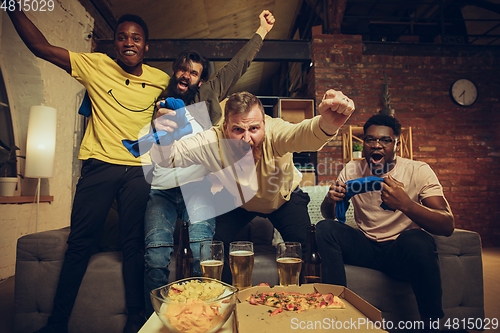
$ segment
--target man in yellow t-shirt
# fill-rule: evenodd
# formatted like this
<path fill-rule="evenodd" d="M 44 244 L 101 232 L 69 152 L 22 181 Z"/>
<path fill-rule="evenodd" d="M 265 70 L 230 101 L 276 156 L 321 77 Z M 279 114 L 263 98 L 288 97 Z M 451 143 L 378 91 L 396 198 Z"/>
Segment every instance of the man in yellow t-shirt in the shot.
<path fill-rule="evenodd" d="M 144 215 L 150 187 L 144 176 L 141 163 L 151 163 L 132 156 L 120 142 L 124 139 L 137 139 L 139 131 L 151 121 L 156 98 L 168 86 L 169 76 L 161 71 L 143 64 L 144 55 L 148 48 L 148 29 L 143 20 L 136 15 L 124 15 L 118 20 L 114 42 L 118 59 L 114 60 L 103 54 L 79 54 L 51 45 L 22 11 L 13 11 L 8 13 L 19 35 L 28 48 L 37 56 L 63 69 L 85 86 L 91 101 L 92 109 L 87 129 L 80 149 L 79 158 L 84 160 L 75 195 L 71 217 L 71 231 L 55 297 L 53 311 L 46 326 L 37 332 L 67 332 L 69 318 L 91 255 L 97 244 L 107 214 L 115 198 L 118 204 L 120 236 L 123 254 L 123 272 L 128 319 L 123 333 L 137 332 L 145 321 L 141 313 L 144 307 L 143 288 L 143 251 Z"/>

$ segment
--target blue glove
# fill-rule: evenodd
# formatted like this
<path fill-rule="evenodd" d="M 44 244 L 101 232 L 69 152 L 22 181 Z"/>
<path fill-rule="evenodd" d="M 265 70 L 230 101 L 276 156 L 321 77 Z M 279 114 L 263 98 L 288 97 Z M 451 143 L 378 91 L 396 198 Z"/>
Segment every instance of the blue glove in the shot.
<path fill-rule="evenodd" d="M 78 113 L 86 117 L 88 117 L 91 115 L 92 111 L 92 104 L 87 91 L 86 90 L 84 97 L 84 98 L 80 107 Z"/>
<path fill-rule="evenodd" d="M 182 100 L 173 98 L 170 97 L 160 103 L 161 107 L 176 110 L 176 116 L 168 115 L 163 116 L 176 122 L 178 126 L 173 132 L 161 131 L 157 131 L 154 127 L 151 132 L 137 140 L 122 140 L 123 145 L 128 149 L 131 154 L 137 157 L 150 150 L 154 143 L 164 146 L 172 144 L 176 140 L 178 140 L 184 136 L 192 133 L 192 126 L 187 119 L 185 105 Z M 139 147 L 143 148 L 140 151 Z"/>
<path fill-rule="evenodd" d="M 347 185 L 345 196 L 342 202 L 336 202 L 336 211 L 335 211 L 337 219 L 340 222 L 345 223 L 346 219 L 345 214 L 348 209 L 350 204 L 350 200 L 354 195 L 363 193 L 371 191 L 378 191 L 382 190 L 382 186 L 383 178 L 371 176 L 372 177 L 367 177 L 355 179 L 346 182 L 346 187 Z M 386 210 L 396 211 L 392 209 L 383 202 L 380 207 Z"/>

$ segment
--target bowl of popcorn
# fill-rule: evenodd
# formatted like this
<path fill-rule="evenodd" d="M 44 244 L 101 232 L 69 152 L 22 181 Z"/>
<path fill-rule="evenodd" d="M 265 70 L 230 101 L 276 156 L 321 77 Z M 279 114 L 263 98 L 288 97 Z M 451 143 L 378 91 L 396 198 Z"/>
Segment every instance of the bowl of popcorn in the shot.
<path fill-rule="evenodd" d="M 218 331 L 225 323 L 232 313 L 236 303 L 236 293 L 239 289 L 215 279 L 202 277 L 196 277 L 179 280 L 151 291 L 150 295 L 153 307 L 159 318 L 171 333 L 176 333 L 180 332 L 201 333 L 210 333 Z"/>

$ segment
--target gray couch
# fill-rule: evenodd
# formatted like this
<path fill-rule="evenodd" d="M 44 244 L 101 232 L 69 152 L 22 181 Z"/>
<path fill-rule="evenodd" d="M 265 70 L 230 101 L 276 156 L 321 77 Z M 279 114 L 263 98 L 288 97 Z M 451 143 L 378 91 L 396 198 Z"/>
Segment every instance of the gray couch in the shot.
<path fill-rule="evenodd" d="M 14 322 L 15 332 L 32 332 L 44 325 L 52 309 L 52 304 L 59 273 L 64 255 L 69 228 L 22 236 L 18 241 L 15 283 L 15 317 Z M 441 322 L 441 329 L 447 329 L 444 325 L 448 319 L 484 318 L 482 266 L 480 236 L 476 233 L 463 230 L 456 230 L 451 237 L 435 236 L 441 267 L 445 318 Z M 124 288 L 121 272 L 121 253 L 117 251 L 95 253 L 91 259 L 74 307 L 69 324 L 70 333 L 88 332 L 99 333 L 122 332 L 126 319 Z M 370 269 L 346 265 L 348 287 L 371 304 L 381 310 L 383 318 L 394 322 L 412 320 L 419 320 L 415 299 L 409 283 L 394 280 L 382 273 Z M 280 241 L 280 236 L 267 219 L 256 218 L 238 237 L 251 240 L 255 243 L 255 262 L 253 276 L 253 284 L 264 282 L 274 285 L 278 283 L 278 275 L 275 260 L 275 249 L 272 244 Z M 328 188 L 327 186 L 303 187 L 310 195 L 309 212 L 313 223 L 317 223 L 321 218 L 319 207 Z M 352 211 L 348 211 L 347 218 L 352 223 Z M 106 248 L 113 249 L 113 245 Z"/>
<path fill-rule="evenodd" d="M 15 305 L 14 332 L 33 332 L 43 326 L 52 311 L 53 301 L 64 256 L 67 247 L 66 243 L 69 233 L 69 228 L 41 232 L 21 237 L 18 241 L 17 250 L 15 282 Z M 96 332 L 121 333 L 127 318 L 125 304 L 124 287 L 122 275 L 122 260 L 121 251 L 95 253 L 91 258 L 85 275 L 69 322 L 69 332 Z"/>

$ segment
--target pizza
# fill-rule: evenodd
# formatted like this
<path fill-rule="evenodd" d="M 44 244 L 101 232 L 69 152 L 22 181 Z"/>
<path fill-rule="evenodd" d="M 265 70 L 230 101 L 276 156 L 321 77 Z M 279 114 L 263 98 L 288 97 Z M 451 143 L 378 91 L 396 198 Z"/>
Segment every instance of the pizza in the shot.
<path fill-rule="evenodd" d="M 297 311 L 297 313 L 310 309 L 318 309 L 322 308 L 333 309 L 345 309 L 345 304 L 339 297 L 332 294 L 333 293 L 323 294 L 318 292 L 307 294 L 292 292 L 269 292 L 267 293 L 259 293 L 250 295 L 247 299 L 248 302 L 253 305 L 265 305 L 277 308 L 276 310 L 270 312 L 270 317 L 279 313 L 285 310 L 288 311 Z"/>

